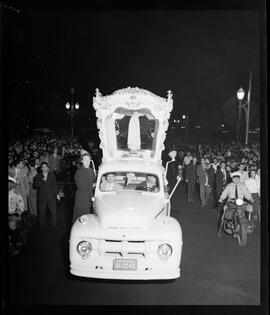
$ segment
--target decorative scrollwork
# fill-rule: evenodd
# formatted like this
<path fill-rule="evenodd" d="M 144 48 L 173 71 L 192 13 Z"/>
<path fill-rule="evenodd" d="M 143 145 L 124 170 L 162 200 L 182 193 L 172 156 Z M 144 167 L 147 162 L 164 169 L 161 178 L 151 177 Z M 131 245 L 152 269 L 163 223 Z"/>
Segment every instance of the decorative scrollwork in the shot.
<path fill-rule="evenodd" d="M 99 131 L 100 142 L 100 147 L 103 151 L 103 161 L 106 161 L 123 157 L 128 158 L 142 158 L 153 161 L 160 164 L 161 162 L 161 153 L 164 148 L 164 141 L 166 137 L 166 132 L 168 128 L 168 122 L 172 108 L 173 108 L 172 92 L 169 90 L 166 98 L 162 98 L 149 91 L 135 87 L 136 88 L 128 87 L 116 91 L 112 94 L 107 96 L 102 96 L 98 88 L 96 90 L 96 94 L 93 98 L 93 106 L 96 110 L 97 124 Z M 112 144 L 110 137 L 116 137 L 116 134 L 112 135 L 113 129 L 104 124 L 107 119 L 112 119 L 114 111 L 120 107 L 126 108 L 130 110 L 134 109 L 138 110 L 146 108 L 148 110 L 158 123 L 158 129 L 156 141 L 156 150 L 147 155 L 147 152 L 131 154 L 131 152 L 125 153 L 117 149 L 116 144 Z"/>

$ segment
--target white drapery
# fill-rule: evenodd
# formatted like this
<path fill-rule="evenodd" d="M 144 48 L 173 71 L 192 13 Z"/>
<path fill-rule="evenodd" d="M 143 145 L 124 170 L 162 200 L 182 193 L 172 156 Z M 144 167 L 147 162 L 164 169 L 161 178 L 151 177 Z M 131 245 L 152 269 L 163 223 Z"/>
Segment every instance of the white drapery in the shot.
<path fill-rule="evenodd" d="M 141 116 L 136 111 L 132 116 L 129 123 L 128 132 L 128 139 L 127 143 L 128 147 L 129 150 L 136 151 L 140 149 L 141 147 L 141 142 L 140 127 L 139 116 Z"/>

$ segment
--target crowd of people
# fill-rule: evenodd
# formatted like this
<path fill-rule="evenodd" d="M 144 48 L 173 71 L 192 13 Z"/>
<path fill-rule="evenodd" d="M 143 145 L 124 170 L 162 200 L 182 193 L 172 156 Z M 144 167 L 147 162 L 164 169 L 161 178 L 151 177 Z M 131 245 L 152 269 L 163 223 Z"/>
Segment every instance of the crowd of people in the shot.
<path fill-rule="evenodd" d="M 51 225 L 52 229 L 57 228 L 56 219 L 56 200 L 61 198 L 61 192 L 57 187 L 57 181 L 63 176 L 64 180 L 73 180 L 77 187 L 75 198 L 74 213 L 73 221 L 79 216 L 83 214 L 82 210 L 90 207 L 96 176 L 95 170 L 101 162 L 101 153 L 90 140 L 85 151 L 77 139 L 66 137 L 57 137 L 52 134 L 38 134 L 23 140 L 9 140 L 9 227 L 11 231 L 15 231 L 22 213 L 27 213 L 33 218 L 33 222 L 39 223 L 40 229 L 44 228 L 46 209 L 50 211 Z M 235 175 L 239 178 L 239 182 L 245 186 L 252 197 L 254 219 L 260 220 L 260 146 L 257 142 L 249 145 L 241 145 L 233 143 L 203 144 L 192 144 L 164 151 L 163 160 L 165 165 L 168 153 L 173 150 L 177 152 L 175 162 L 170 164 L 168 170 L 169 184 L 171 189 L 179 178 L 187 191 L 187 202 L 194 202 L 196 187 L 203 208 L 212 200 L 217 205 L 226 187 Z M 89 173 L 89 164 L 94 159 L 94 165 Z"/>
<path fill-rule="evenodd" d="M 80 151 L 82 147 L 76 140 L 65 137 L 56 137 L 53 135 L 37 134 L 29 138 L 22 140 L 11 140 L 9 144 L 9 177 L 16 179 L 16 189 L 22 196 L 24 204 L 24 209 L 29 211 L 31 215 L 36 216 L 36 212 L 35 199 L 36 191 L 33 187 L 33 180 L 37 173 L 41 171 L 41 163 L 46 162 L 49 167 L 49 173 L 53 172 L 57 176 L 66 169 L 66 162 L 69 157 L 75 157 L 80 155 Z"/>
<path fill-rule="evenodd" d="M 221 195 L 228 184 L 233 181 L 232 177 L 239 177 L 239 183 L 244 185 L 252 197 L 254 220 L 260 219 L 260 146 L 257 142 L 249 145 L 241 145 L 233 142 L 231 143 L 205 144 L 191 145 L 176 149 L 177 153 L 176 161 L 171 168 L 171 179 L 176 177 L 172 174 L 177 174 L 178 179 L 180 177 L 187 191 L 187 202 L 194 202 L 194 195 L 197 185 L 202 207 L 205 207 L 209 202 L 209 200 L 214 200 L 214 205 L 217 206 Z M 173 181 L 172 185 L 176 184 Z"/>
<path fill-rule="evenodd" d="M 9 183 L 9 207 L 8 211 L 9 217 L 9 228 L 14 237 L 17 238 L 17 228 L 21 222 L 23 217 L 28 217 L 28 222 L 39 225 L 40 229 L 44 229 L 46 222 L 46 211 L 49 210 L 50 214 L 50 225 L 52 229 L 57 229 L 56 218 L 56 200 L 61 198 L 64 194 L 59 188 L 57 184 L 57 180 L 64 181 L 74 181 L 74 176 L 79 165 L 81 153 L 83 148 L 77 139 L 73 138 L 56 136 L 52 134 L 36 134 L 31 137 L 21 140 L 17 140 L 10 139 L 9 144 L 9 163 L 8 167 Z M 89 152 L 91 152 L 96 162 L 96 168 L 100 162 L 99 152 L 90 140 L 88 147 Z"/>

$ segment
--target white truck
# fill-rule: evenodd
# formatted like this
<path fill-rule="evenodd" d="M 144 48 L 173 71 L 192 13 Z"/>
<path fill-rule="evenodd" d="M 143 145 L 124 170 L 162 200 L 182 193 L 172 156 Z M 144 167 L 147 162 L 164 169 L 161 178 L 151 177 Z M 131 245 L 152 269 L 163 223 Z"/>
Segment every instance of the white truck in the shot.
<path fill-rule="evenodd" d="M 93 213 L 82 216 L 75 221 L 72 227 L 70 237 L 70 272 L 74 275 L 95 278 L 140 280 L 163 279 L 174 279 L 180 277 L 180 265 L 182 249 L 182 231 L 180 225 L 176 219 L 170 216 L 170 196 L 167 191 L 166 169 L 162 166 L 161 155 L 164 145 L 168 123 L 173 104 L 172 94 L 169 90 L 167 99 L 159 97 L 148 91 L 131 87 L 119 90 L 108 96 L 102 96 L 97 88 L 93 103 L 96 113 L 100 139 L 100 146 L 103 152 L 102 163 L 99 168 L 93 201 Z M 174 159 L 175 155 L 173 151 L 170 156 Z"/>

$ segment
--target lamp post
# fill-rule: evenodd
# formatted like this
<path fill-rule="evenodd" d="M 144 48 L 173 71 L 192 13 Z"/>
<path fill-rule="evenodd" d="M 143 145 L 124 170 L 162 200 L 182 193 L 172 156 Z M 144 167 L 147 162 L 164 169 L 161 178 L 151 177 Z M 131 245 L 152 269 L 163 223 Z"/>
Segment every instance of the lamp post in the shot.
<path fill-rule="evenodd" d="M 70 116 L 71 126 L 71 137 L 73 137 L 74 133 L 74 117 L 77 113 L 76 109 L 77 110 L 79 109 L 79 105 L 77 101 L 74 105 L 74 96 L 73 98 L 74 93 L 74 89 L 72 86 L 71 90 L 70 90 L 72 95 L 71 104 L 68 101 L 65 106 L 67 110 L 67 114 Z"/>
<path fill-rule="evenodd" d="M 185 120 L 185 130 L 186 128 L 185 133 L 185 142 L 187 142 L 188 136 L 188 119 L 189 119 L 188 115 L 182 115 L 182 119 Z"/>
<path fill-rule="evenodd" d="M 238 109 L 238 113 L 237 132 L 237 141 L 239 144 L 240 125 L 241 113 L 241 109 L 243 108 L 245 112 L 246 127 L 245 136 L 245 145 L 249 144 L 248 143 L 249 127 L 250 107 L 250 103 L 251 85 L 252 75 L 252 71 L 250 71 L 249 89 L 247 99 L 247 101 L 243 102 L 244 96 L 245 96 L 245 92 L 240 86 L 240 88 L 237 92 L 237 97 L 239 101 Z"/>

